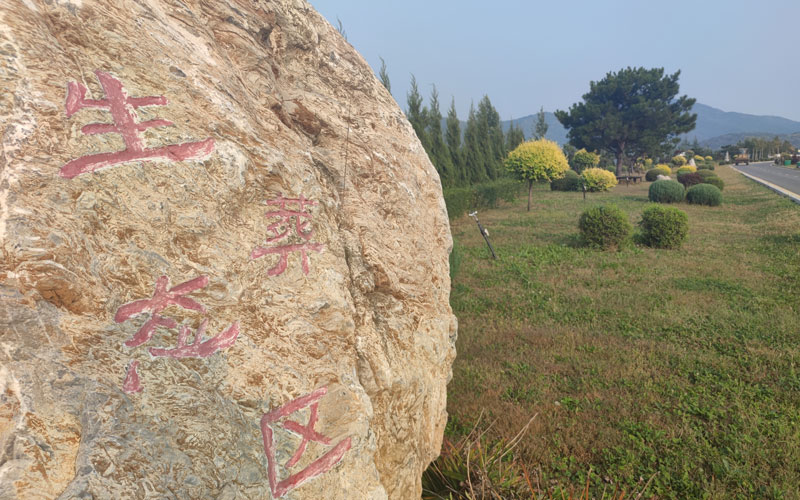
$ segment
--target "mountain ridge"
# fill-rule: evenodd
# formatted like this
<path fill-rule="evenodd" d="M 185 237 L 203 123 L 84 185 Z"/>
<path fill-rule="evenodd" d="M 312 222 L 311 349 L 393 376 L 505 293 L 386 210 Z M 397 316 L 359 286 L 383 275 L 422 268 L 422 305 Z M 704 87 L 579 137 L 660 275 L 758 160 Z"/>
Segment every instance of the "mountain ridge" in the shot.
<path fill-rule="evenodd" d="M 681 137 L 691 142 L 696 138 L 701 145 L 713 148 L 718 148 L 724 145 L 734 143 L 747 137 L 773 137 L 778 136 L 783 140 L 788 140 L 800 148 L 800 122 L 773 115 L 756 115 L 722 110 L 700 103 L 696 103 L 691 111 L 698 114 L 696 129 Z M 545 137 L 562 145 L 567 142 L 567 131 L 560 123 L 552 112 L 545 112 L 545 120 L 548 125 L 548 131 Z M 538 114 L 530 114 L 517 119 L 506 120 L 501 122 L 504 131 L 508 130 L 512 121 L 517 127 L 521 127 L 527 139 L 532 136 Z"/>

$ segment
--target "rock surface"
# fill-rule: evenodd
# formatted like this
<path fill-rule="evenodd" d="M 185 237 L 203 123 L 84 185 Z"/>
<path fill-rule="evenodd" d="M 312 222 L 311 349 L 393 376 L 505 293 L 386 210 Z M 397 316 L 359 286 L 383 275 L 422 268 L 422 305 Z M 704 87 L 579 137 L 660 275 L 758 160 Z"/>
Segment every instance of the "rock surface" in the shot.
<path fill-rule="evenodd" d="M 207 499 L 311 498 L 339 499 L 420 498 L 420 473 L 439 452 L 445 419 L 446 385 L 454 356 L 455 320 L 449 306 L 448 254 L 451 240 L 439 179 L 400 109 L 356 51 L 304 1 L 80 0 L 0 0 L 0 112 L 3 144 L 0 177 L 0 499 L 143 498 Z"/>

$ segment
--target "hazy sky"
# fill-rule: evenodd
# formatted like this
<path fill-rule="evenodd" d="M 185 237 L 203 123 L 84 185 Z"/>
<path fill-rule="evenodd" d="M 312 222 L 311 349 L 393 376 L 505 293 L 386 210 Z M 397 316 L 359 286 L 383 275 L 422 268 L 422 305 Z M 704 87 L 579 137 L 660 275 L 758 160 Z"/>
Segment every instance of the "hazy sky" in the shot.
<path fill-rule="evenodd" d="M 800 0 L 687 0 L 667 1 L 645 0 L 457 1 L 445 0 L 309 0 L 334 26 L 340 18 L 349 41 L 377 72 L 381 57 L 385 58 L 395 100 L 405 109 L 410 76 L 413 72 L 426 102 L 434 83 L 438 88 L 444 114 L 454 96 L 459 117 L 465 119 L 470 104 L 487 93 L 503 119 L 534 114 L 542 105 L 546 111 L 566 109 L 588 91 L 590 80 L 601 80 L 607 72 L 630 66 L 663 67 L 669 73 L 680 70 L 681 93 L 726 111 L 783 116 L 800 122 Z"/>

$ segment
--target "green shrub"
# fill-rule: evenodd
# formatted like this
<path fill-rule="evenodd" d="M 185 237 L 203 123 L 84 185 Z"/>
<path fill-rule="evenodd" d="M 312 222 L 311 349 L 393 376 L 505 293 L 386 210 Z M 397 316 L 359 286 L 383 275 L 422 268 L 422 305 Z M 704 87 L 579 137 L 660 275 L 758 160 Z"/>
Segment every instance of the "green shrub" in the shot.
<path fill-rule="evenodd" d="M 572 170 L 568 170 L 563 178 L 552 181 L 550 185 L 552 191 L 581 191 L 583 182 L 582 177 Z"/>
<path fill-rule="evenodd" d="M 672 157 L 671 161 L 674 166 L 679 167 L 684 165 L 687 163 L 687 159 L 683 156 L 677 155 L 673 157 Z"/>
<path fill-rule="evenodd" d="M 711 162 L 713 161 L 713 157 L 711 156 L 705 156 L 704 160 L 707 162 Z"/>
<path fill-rule="evenodd" d="M 645 176 L 646 180 L 652 182 L 656 180 L 658 175 L 662 175 L 669 176 L 672 172 L 670 167 L 665 164 L 658 164 L 657 166 L 647 171 Z"/>
<path fill-rule="evenodd" d="M 463 188 L 448 188 L 443 190 L 443 195 L 447 209 L 449 218 L 453 219 L 457 218 L 466 213 L 473 205 L 475 194 L 474 190 L 470 187 L 465 187 Z"/>
<path fill-rule="evenodd" d="M 476 205 L 483 206 L 490 208 L 496 208 L 499 204 L 499 188 L 493 183 L 482 183 L 474 186 L 476 197 Z"/>
<path fill-rule="evenodd" d="M 678 175 L 678 182 L 682 184 L 687 189 L 690 187 L 704 182 L 703 178 L 699 174 L 691 172 Z"/>
<path fill-rule="evenodd" d="M 647 170 L 648 169 L 652 168 L 653 164 L 653 160 L 650 158 L 646 158 L 644 161 L 644 166 Z"/>
<path fill-rule="evenodd" d="M 654 168 L 647 171 L 645 175 L 645 180 L 649 182 L 653 182 L 653 181 L 657 180 L 658 175 L 664 175 L 658 169 Z"/>
<path fill-rule="evenodd" d="M 672 180 L 657 180 L 650 186 L 648 196 L 650 201 L 661 203 L 670 203 L 682 201 L 684 196 L 684 188 L 679 182 Z"/>
<path fill-rule="evenodd" d="M 717 174 L 709 170 L 698 170 L 697 175 L 698 175 L 705 180 L 706 179 L 712 177 L 717 177 Z"/>
<path fill-rule="evenodd" d="M 447 188 L 443 189 L 443 195 L 448 212 L 449 219 L 455 219 L 465 214 L 470 210 L 480 208 L 496 208 L 501 200 L 511 203 L 519 196 L 523 186 L 519 181 L 511 178 L 502 178 L 493 181 L 467 187 Z"/>
<path fill-rule="evenodd" d="M 722 179 L 718 177 L 715 173 L 709 170 L 701 170 L 697 173 L 703 178 L 701 183 L 710 184 L 716 186 L 721 192 L 724 188 L 724 183 Z"/>
<path fill-rule="evenodd" d="M 587 191 L 593 192 L 606 191 L 617 185 L 618 182 L 614 173 L 608 171 L 604 169 L 596 168 L 587 168 L 581 175 Z"/>
<path fill-rule="evenodd" d="M 631 237 L 632 227 L 626 214 L 615 205 L 608 205 L 588 209 L 581 214 L 579 221 L 579 227 L 583 240 L 588 246 L 605 249 L 618 248 Z"/>
<path fill-rule="evenodd" d="M 696 167 L 690 165 L 686 165 L 681 167 L 677 169 L 676 174 L 678 175 L 686 173 L 693 173 L 697 171 Z"/>
<path fill-rule="evenodd" d="M 680 247 L 686 239 L 688 232 L 688 219 L 686 213 L 676 208 L 656 205 L 646 207 L 642 214 L 642 219 L 639 225 L 642 229 L 642 242 L 646 245 L 655 248 L 675 249 Z"/>
<path fill-rule="evenodd" d="M 699 162 L 705 161 L 705 157 L 701 155 L 696 154 L 694 157 L 695 161 L 701 161 Z"/>
<path fill-rule="evenodd" d="M 580 149 L 574 153 L 574 154 L 570 162 L 570 167 L 578 173 L 582 172 L 588 168 L 595 168 L 599 163 L 600 157 L 597 153 L 589 152 L 585 149 Z"/>
<path fill-rule="evenodd" d="M 714 170 L 715 168 L 714 164 L 711 162 L 705 162 L 707 163 L 698 164 L 697 167 L 698 170 Z"/>
<path fill-rule="evenodd" d="M 721 191 L 714 185 L 704 183 L 693 186 L 687 191 L 686 196 L 687 202 L 691 204 L 695 204 L 711 206 L 717 206 L 721 204 L 722 200 Z"/>

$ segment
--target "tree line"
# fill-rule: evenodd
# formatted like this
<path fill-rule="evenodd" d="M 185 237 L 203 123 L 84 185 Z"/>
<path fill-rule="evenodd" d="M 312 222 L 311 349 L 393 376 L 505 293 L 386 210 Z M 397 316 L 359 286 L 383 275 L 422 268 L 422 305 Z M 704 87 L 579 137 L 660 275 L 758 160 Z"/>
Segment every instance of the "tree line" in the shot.
<path fill-rule="evenodd" d="M 464 127 L 458 115 L 453 97 L 445 118 L 442 113 L 438 90 L 434 84 L 426 105 L 419 89 L 416 79 L 412 74 L 406 102 L 406 115 L 440 177 L 443 187 L 460 187 L 491 181 L 507 175 L 503 163 L 508 153 L 525 140 L 524 131 L 512 123 L 507 132 L 502 130 L 500 115 L 485 94 L 476 106 L 472 103 Z M 383 59 L 378 76 L 385 87 L 391 92 L 391 84 Z"/>

